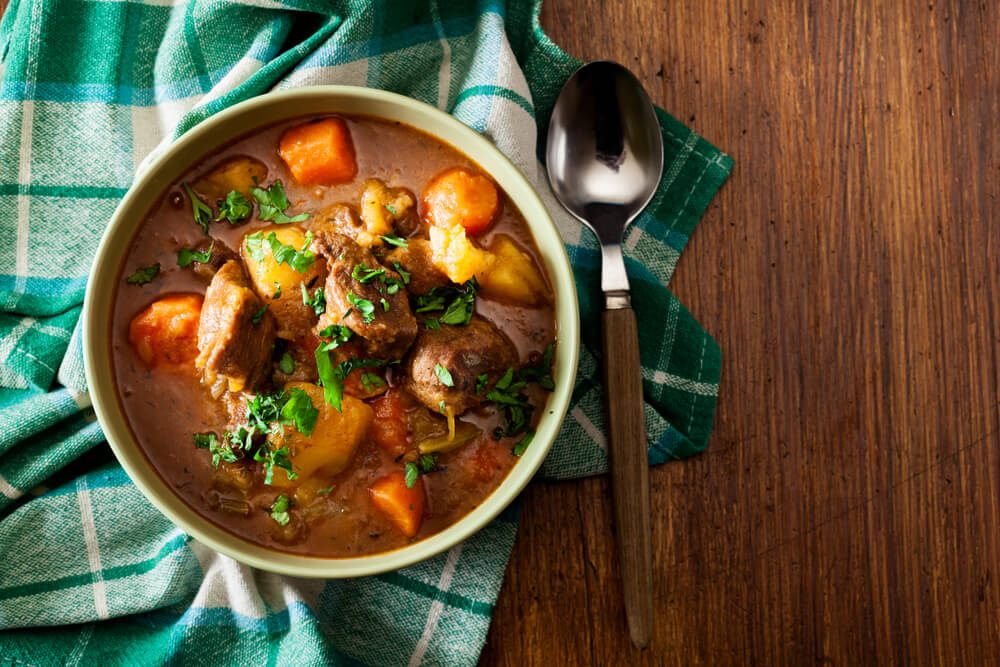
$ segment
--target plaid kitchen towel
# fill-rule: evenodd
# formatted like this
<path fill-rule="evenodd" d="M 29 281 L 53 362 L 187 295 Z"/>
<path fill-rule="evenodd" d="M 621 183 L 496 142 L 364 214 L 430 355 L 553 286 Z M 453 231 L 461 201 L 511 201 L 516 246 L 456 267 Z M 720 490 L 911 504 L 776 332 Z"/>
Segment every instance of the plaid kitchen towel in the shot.
<path fill-rule="evenodd" d="M 596 322 L 600 303 L 596 241 L 552 201 L 539 160 L 549 112 L 561 85 L 578 64 L 549 41 L 538 25 L 539 2 L 353 1 L 187 0 L 104 1 L 12 0 L 0 25 L 0 554 L 0 665 L 99 664 L 474 664 L 483 643 L 516 531 L 516 507 L 446 554 L 398 572 L 350 581 L 299 580 L 252 570 L 204 548 L 174 527 L 147 503 L 110 456 L 86 395 L 78 320 L 90 263 L 103 228 L 143 160 L 200 121 L 227 106 L 274 89 L 326 83 L 352 84 L 393 90 L 436 105 L 492 139 L 539 188 L 558 222 L 573 264 L 585 322 Z M 666 171 L 657 195 L 625 242 L 639 323 L 651 464 L 703 450 L 711 428 L 720 372 L 720 353 L 715 343 L 666 287 L 681 251 L 710 199 L 729 173 L 732 160 L 665 113 L 659 112 L 666 152 Z M 597 327 L 586 326 L 571 411 L 542 474 L 565 479 L 606 470 Z"/>

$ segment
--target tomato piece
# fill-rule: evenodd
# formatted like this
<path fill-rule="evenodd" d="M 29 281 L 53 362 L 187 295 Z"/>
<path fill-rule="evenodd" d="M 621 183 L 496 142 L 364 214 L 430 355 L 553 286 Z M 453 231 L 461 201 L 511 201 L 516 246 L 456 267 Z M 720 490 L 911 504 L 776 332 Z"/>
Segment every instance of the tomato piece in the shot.
<path fill-rule="evenodd" d="M 373 424 L 372 434 L 373 438 L 378 445 L 390 450 L 395 457 L 405 452 L 409 447 L 410 441 L 407 412 L 408 402 L 402 392 L 396 389 L 392 389 L 371 403 L 375 413 L 375 420 Z"/>
<path fill-rule="evenodd" d="M 197 334 L 203 297 L 193 294 L 168 295 L 155 301 L 132 319 L 129 326 L 128 339 L 136 353 L 147 367 L 168 366 L 177 368 L 190 365 L 198 355 Z"/>
<path fill-rule="evenodd" d="M 352 180 L 357 172 L 357 167 L 354 148 L 346 123 L 338 118 L 330 118 L 293 127 L 284 132 L 279 142 L 279 153 L 298 183 L 306 185 L 328 185 Z"/>
<path fill-rule="evenodd" d="M 406 486 L 404 473 L 399 471 L 380 478 L 373 483 L 369 490 L 373 505 L 387 516 L 394 526 L 407 537 L 416 536 L 422 522 L 426 503 L 426 499 L 423 479 L 418 477 L 412 488 Z"/>
<path fill-rule="evenodd" d="M 472 173 L 464 169 L 453 169 L 437 177 L 424 192 L 423 201 L 427 220 L 433 225 L 446 227 L 457 224 L 465 228 L 469 235 L 474 235 L 484 232 L 490 225 L 497 213 L 499 206 L 499 195 L 496 187 L 491 180 L 482 175 Z"/>

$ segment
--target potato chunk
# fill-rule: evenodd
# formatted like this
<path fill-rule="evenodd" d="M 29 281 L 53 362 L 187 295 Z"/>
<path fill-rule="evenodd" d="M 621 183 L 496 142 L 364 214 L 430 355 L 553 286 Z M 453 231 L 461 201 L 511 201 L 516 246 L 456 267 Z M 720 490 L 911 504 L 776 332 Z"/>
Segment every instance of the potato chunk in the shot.
<path fill-rule="evenodd" d="M 490 247 L 490 251 L 496 259 L 493 268 L 487 273 L 478 277 L 484 293 L 488 296 L 529 305 L 540 305 L 551 301 L 551 295 L 547 284 L 530 256 L 518 247 L 511 237 L 504 235 L 498 235 Z"/>
<path fill-rule="evenodd" d="M 369 179 L 366 183 L 361 199 L 361 218 L 365 226 L 370 242 L 365 243 L 358 239 L 359 244 L 367 247 L 380 246 L 384 243 L 378 236 L 395 234 L 394 222 L 404 216 L 415 205 L 412 196 L 403 188 L 390 189 L 379 179 Z"/>
<path fill-rule="evenodd" d="M 254 177 L 258 183 L 263 183 L 268 176 L 268 169 L 262 162 L 250 157 L 235 157 L 227 160 L 216 166 L 207 174 L 194 183 L 193 188 L 198 194 L 204 197 L 211 203 L 225 199 L 229 192 L 236 190 L 243 194 L 249 201 L 253 201 L 250 190 L 254 185 Z"/>
<path fill-rule="evenodd" d="M 429 229 L 432 261 L 436 267 L 456 283 L 462 283 L 475 276 L 479 279 L 491 271 L 496 260 L 493 254 L 476 246 L 467 238 L 465 228 L 457 224 L 448 226 L 432 225 Z"/>
<path fill-rule="evenodd" d="M 262 259 L 255 259 L 249 251 L 245 236 L 240 245 L 240 252 L 256 292 L 267 304 L 277 323 L 277 336 L 289 340 L 294 340 L 306 334 L 316 322 L 317 316 L 313 308 L 303 302 L 301 285 L 322 285 L 318 264 L 314 263 L 307 271 L 300 273 L 288 263 L 276 261 L 268 243 L 261 243 Z M 260 229 L 265 239 L 272 231 L 281 243 L 302 251 L 308 239 L 300 228 L 293 226 Z"/>
<path fill-rule="evenodd" d="M 138 356 L 147 367 L 165 366 L 179 368 L 192 365 L 193 360 L 198 356 L 197 335 L 203 300 L 201 296 L 193 294 L 168 295 L 155 301 L 132 319 L 129 326 L 128 339 Z"/>
<path fill-rule="evenodd" d="M 271 433 L 267 438 L 273 450 L 287 445 L 294 473 L 298 474 L 297 481 L 289 481 L 283 472 L 276 471 L 273 480 L 274 486 L 293 486 L 314 476 L 330 477 L 341 472 L 348 466 L 358 447 L 369 431 L 374 418 L 374 412 L 367 404 L 349 395 L 343 395 L 341 402 L 342 411 L 338 411 L 324 401 L 323 389 L 315 384 L 300 382 L 290 382 L 285 385 L 285 392 L 297 388 L 306 392 L 315 408 L 319 411 L 312 435 L 307 437 L 290 426 L 284 427 L 284 432 Z"/>

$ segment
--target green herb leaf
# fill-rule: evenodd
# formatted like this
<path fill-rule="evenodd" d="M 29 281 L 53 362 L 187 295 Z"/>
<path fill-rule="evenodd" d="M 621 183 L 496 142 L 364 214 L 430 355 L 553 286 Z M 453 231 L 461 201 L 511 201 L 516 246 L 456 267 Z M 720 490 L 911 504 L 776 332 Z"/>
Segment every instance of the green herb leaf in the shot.
<path fill-rule="evenodd" d="M 370 392 L 374 390 L 374 388 L 379 388 L 384 385 L 384 380 L 376 374 L 366 371 L 362 373 L 360 380 L 366 391 Z"/>
<path fill-rule="evenodd" d="M 459 287 L 435 287 L 426 294 L 416 297 L 415 312 L 420 313 L 445 309 L 444 313 L 438 318 L 440 323 L 452 325 L 468 325 L 475 308 L 475 298 L 479 290 L 479 285 L 474 277 Z"/>
<path fill-rule="evenodd" d="M 242 193 L 236 190 L 232 190 L 228 194 L 225 200 L 216 201 L 220 213 L 214 220 L 219 221 L 226 219 L 233 225 L 237 224 L 251 215 L 252 211 L 252 205 L 245 197 Z"/>
<path fill-rule="evenodd" d="M 307 249 L 312 240 L 311 232 L 307 233 L 303 249 L 297 251 L 294 246 L 281 243 L 274 232 L 270 232 L 262 242 L 267 243 L 275 262 L 287 264 L 300 273 L 304 273 L 312 267 L 316 260 L 315 254 Z M 259 261 L 263 259 L 264 255 L 262 249 L 259 257 L 255 255 L 250 244 L 251 238 L 262 233 L 258 232 L 247 237 L 247 248 L 253 258 Z"/>
<path fill-rule="evenodd" d="M 446 414 L 446 407 L 445 402 L 443 399 L 439 401 L 439 410 L 441 414 Z"/>
<path fill-rule="evenodd" d="M 217 468 L 223 460 L 230 462 L 235 462 L 242 458 L 242 451 L 238 454 L 233 448 L 233 444 L 228 438 L 220 442 L 216 434 L 211 433 L 195 434 L 193 437 L 195 446 L 199 448 L 209 449 L 212 459 L 213 466 Z M 241 440 L 238 444 L 242 444 Z"/>
<path fill-rule="evenodd" d="M 208 250 L 204 252 L 198 252 L 191 249 L 183 248 L 178 252 L 177 261 L 178 266 L 185 268 L 192 264 L 193 262 L 206 263 L 210 261 L 212 252 L 214 248 L 214 241 L 212 241 Z"/>
<path fill-rule="evenodd" d="M 440 382 L 447 387 L 454 387 L 454 382 L 452 376 L 449 370 L 440 364 L 436 364 L 434 368 L 435 373 Z"/>
<path fill-rule="evenodd" d="M 259 324 L 262 319 L 269 308 L 269 304 L 264 304 L 251 318 L 251 322 L 255 325 Z"/>
<path fill-rule="evenodd" d="M 484 373 L 477 376 L 476 387 L 476 394 L 478 395 L 482 393 L 485 388 L 488 381 L 488 374 Z"/>
<path fill-rule="evenodd" d="M 290 353 L 286 351 L 282 356 L 279 362 L 279 369 L 286 374 L 290 374 L 294 372 L 295 366 L 295 362 Z"/>
<path fill-rule="evenodd" d="M 188 184 L 184 182 L 183 186 L 187 193 L 192 205 L 192 214 L 195 221 L 202 227 L 205 234 L 209 235 L 209 224 L 212 220 L 213 216 L 213 212 L 211 208 L 201 200 Z"/>
<path fill-rule="evenodd" d="M 384 204 L 384 208 L 391 214 L 394 216 L 398 216 L 398 213 L 396 208 L 391 204 Z"/>
<path fill-rule="evenodd" d="M 312 307 L 317 316 L 322 315 L 326 309 L 326 301 L 324 291 L 322 287 L 315 289 L 311 298 L 304 283 L 300 283 L 302 294 L 302 301 L 307 306 Z"/>
<path fill-rule="evenodd" d="M 290 206 L 280 180 L 278 180 L 267 190 L 257 187 L 251 188 L 251 193 L 258 204 L 259 210 L 259 216 L 260 220 L 272 221 L 278 224 L 284 224 L 303 221 L 308 219 L 309 215 L 305 213 L 290 217 L 283 212 Z"/>
<path fill-rule="evenodd" d="M 384 298 L 380 298 L 380 302 L 383 308 L 383 311 L 388 311 L 390 307 L 389 302 Z"/>
<path fill-rule="evenodd" d="M 291 422 L 297 431 L 307 437 L 311 437 L 315 428 L 318 415 L 318 411 L 313 404 L 308 394 L 300 388 L 293 388 L 287 401 L 282 408 L 280 415 L 282 422 Z"/>
<path fill-rule="evenodd" d="M 398 247 L 407 248 L 408 244 L 406 240 L 396 235 L 380 235 L 379 238 L 390 245 Z M 394 209 L 389 211 L 396 215 Z M 390 208 L 387 204 L 386 208 Z"/>
<path fill-rule="evenodd" d="M 245 246 L 248 253 L 255 261 L 261 261 L 265 259 L 266 254 L 263 248 L 263 233 L 261 230 L 245 236 Z"/>
<path fill-rule="evenodd" d="M 439 322 L 437 318 L 426 318 L 424 321 L 424 325 L 426 329 L 431 330 L 440 330 L 440 326 Z"/>
<path fill-rule="evenodd" d="M 357 308 L 365 323 L 369 323 L 374 320 L 375 306 L 371 301 L 359 297 L 351 292 L 348 292 L 347 298 L 354 308 Z"/>
<path fill-rule="evenodd" d="M 418 460 L 418 465 L 422 474 L 428 474 L 434 471 L 437 465 L 439 454 L 436 452 L 422 455 Z"/>
<path fill-rule="evenodd" d="M 363 284 L 365 284 L 380 276 L 384 276 L 385 272 L 384 268 L 370 268 L 364 263 L 360 263 L 355 265 L 352 271 L 352 278 Z"/>
<path fill-rule="evenodd" d="M 333 324 L 326 327 L 318 333 L 320 337 L 328 338 L 332 338 L 333 340 L 321 346 L 326 350 L 330 350 L 338 348 L 352 337 L 353 333 L 347 326 Z"/>
<path fill-rule="evenodd" d="M 515 446 L 512 453 L 516 456 L 521 456 L 533 439 L 535 435 L 535 430 L 529 429 L 524 436 Z"/>
<path fill-rule="evenodd" d="M 400 275 L 405 285 L 409 284 L 411 280 L 411 273 L 405 270 L 397 260 L 393 265 L 394 270 Z"/>
<path fill-rule="evenodd" d="M 293 502 L 284 494 L 279 494 L 271 507 L 270 515 L 278 524 L 283 526 L 288 524 L 290 519 L 288 512 Z"/>
<path fill-rule="evenodd" d="M 420 473 L 416 464 L 412 462 L 407 462 L 405 465 L 405 475 L 404 477 L 407 488 L 412 488 L 416 482 Z"/>
<path fill-rule="evenodd" d="M 335 487 L 331 486 L 320 490 L 316 492 L 316 495 L 322 495 L 330 493 L 333 489 Z"/>
<path fill-rule="evenodd" d="M 315 350 L 315 356 L 319 380 L 323 387 L 324 391 L 324 399 L 326 403 L 334 407 L 336 410 L 341 411 L 341 400 L 343 393 L 343 377 L 339 377 L 330 359 L 329 352 L 322 344 Z"/>
<path fill-rule="evenodd" d="M 151 266 L 139 269 L 125 279 L 126 284 L 139 285 L 148 283 L 159 273 L 160 267 L 159 262 Z"/>
<path fill-rule="evenodd" d="M 280 298 L 282 293 L 281 285 L 279 283 L 275 282 L 276 291 L 275 292 L 273 298 L 276 299 Z"/>
<path fill-rule="evenodd" d="M 254 460 L 264 464 L 265 474 L 264 484 L 271 485 L 273 480 L 274 468 L 277 467 L 284 469 L 288 480 L 293 481 L 298 478 L 297 473 L 293 472 L 291 463 L 289 459 L 289 451 L 287 447 L 282 447 L 276 450 L 271 450 L 265 442 L 254 454 Z"/>

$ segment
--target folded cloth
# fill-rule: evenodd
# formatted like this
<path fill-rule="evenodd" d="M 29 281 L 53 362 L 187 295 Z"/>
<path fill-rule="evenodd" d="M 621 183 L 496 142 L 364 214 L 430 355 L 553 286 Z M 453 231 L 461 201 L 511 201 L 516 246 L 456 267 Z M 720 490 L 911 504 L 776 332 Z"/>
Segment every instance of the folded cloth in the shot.
<path fill-rule="evenodd" d="M 253 570 L 211 551 L 184 534 L 149 505 L 111 457 L 86 395 L 78 322 L 87 276 L 98 240 L 115 207 L 148 156 L 218 110 L 274 89 L 333 83 L 385 88 L 437 105 L 492 140 L 536 185 L 557 220 L 575 270 L 584 322 L 596 322 L 600 306 L 599 257 L 595 240 L 553 202 L 539 161 L 547 118 L 560 86 L 579 63 L 549 41 L 538 24 L 539 2 L 488 0 L 479 3 L 297 0 L 293 2 L 190 0 L 186 3 L 12 0 L 0 24 L 0 267 L 0 552 L 0 664 L 70 664 L 473 664 L 480 652 L 515 536 L 516 505 L 475 536 L 441 556 L 397 572 L 347 581 L 300 580 Z M 720 372 L 720 349 L 665 286 L 703 210 L 731 170 L 732 160 L 664 112 L 659 113 L 665 147 L 665 175 L 655 198 L 627 237 L 625 248 L 640 332 L 650 464 L 703 450 L 711 428 Z M 543 469 L 545 477 L 568 478 L 604 472 L 607 466 L 597 326 L 585 326 L 571 412 Z"/>

